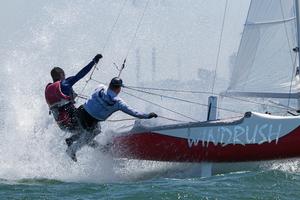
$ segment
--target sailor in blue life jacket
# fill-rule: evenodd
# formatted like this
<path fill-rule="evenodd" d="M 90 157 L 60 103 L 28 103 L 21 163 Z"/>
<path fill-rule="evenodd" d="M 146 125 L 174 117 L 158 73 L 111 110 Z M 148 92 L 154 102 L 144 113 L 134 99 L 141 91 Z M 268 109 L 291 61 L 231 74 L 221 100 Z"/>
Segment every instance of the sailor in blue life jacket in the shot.
<path fill-rule="evenodd" d="M 71 76 L 65 79 L 65 74 L 64 70 L 58 67 L 54 67 L 51 71 L 51 76 L 54 82 L 48 84 L 45 89 L 45 98 L 50 110 L 54 118 L 58 125 L 62 130 L 67 131 L 73 133 L 72 139 L 75 139 L 79 137 L 77 133 L 79 132 L 81 128 L 77 115 L 77 110 L 75 106 L 75 97 L 77 96 L 72 87 L 75 84 L 81 79 L 92 69 L 94 65 L 98 63 L 102 56 L 101 54 L 97 54 L 90 63 L 79 71 L 75 76 Z M 66 140 L 68 145 L 69 140 Z"/>
<path fill-rule="evenodd" d="M 104 121 L 116 111 L 121 111 L 127 114 L 140 119 L 147 119 L 159 117 L 154 113 L 146 113 L 140 112 L 128 106 L 118 95 L 121 91 L 123 84 L 122 79 L 116 77 L 111 80 L 108 88 L 103 85 L 98 86 L 94 91 L 91 96 L 83 105 L 78 108 L 78 112 L 79 118 L 84 129 L 89 131 L 82 132 L 80 137 L 75 143 L 75 140 L 72 141 L 73 144 L 69 146 L 67 150 L 67 154 L 75 161 L 77 161 L 76 156 L 76 152 L 85 145 L 90 143 L 101 131 L 99 125 L 98 127 L 98 122 Z"/>

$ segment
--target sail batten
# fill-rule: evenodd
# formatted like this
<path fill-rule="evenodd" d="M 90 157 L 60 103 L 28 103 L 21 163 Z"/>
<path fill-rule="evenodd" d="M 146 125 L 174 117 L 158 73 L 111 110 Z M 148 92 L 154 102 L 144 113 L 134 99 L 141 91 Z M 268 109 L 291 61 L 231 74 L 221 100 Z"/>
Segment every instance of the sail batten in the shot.
<path fill-rule="evenodd" d="M 272 24 L 281 23 L 288 22 L 292 20 L 294 20 L 297 18 L 295 17 L 291 17 L 291 18 L 280 20 L 273 21 L 269 21 L 253 22 L 248 22 L 244 25 L 259 25 Z"/>
<path fill-rule="evenodd" d="M 295 66 L 297 65 L 297 54 L 291 50 L 297 46 L 297 24 L 295 6 L 295 0 L 263 0 L 252 0 L 249 11 L 241 41 L 232 73 L 230 85 L 228 90 L 232 92 L 258 92 L 262 93 L 266 92 L 271 93 L 285 93 L 296 92 L 295 87 L 290 85 L 295 82 L 294 77 Z"/>

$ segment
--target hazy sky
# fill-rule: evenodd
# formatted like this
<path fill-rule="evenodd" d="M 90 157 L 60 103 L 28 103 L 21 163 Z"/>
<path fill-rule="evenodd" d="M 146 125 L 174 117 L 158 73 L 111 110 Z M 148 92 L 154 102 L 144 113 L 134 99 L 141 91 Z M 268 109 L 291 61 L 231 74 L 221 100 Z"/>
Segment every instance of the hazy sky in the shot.
<path fill-rule="evenodd" d="M 183 79 L 194 78 L 198 68 L 214 69 L 224 8 L 225 0 L 152 0 L 149 4 L 136 39 L 130 52 L 128 62 L 133 66 L 126 71 L 124 76 L 132 78 L 133 73 L 135 73 L 136 57 L 135 53 L 136 49 L 140 49 L 141 53 L 142 66 L 141 70 L 145 80 L 150 80 L 151 66 L 151 50 L 156 47 L 157 57 L 157 64 L 159 69 L 157 77 L 161 79 L 168 78 L 176 79 L 180 73 Z M 86 1 L 80 0 L 72 1 L 60 0 L 46 1 L 32 0 L 28 1 L 22 0 L 5 0 L 0 2 L 0 20 L 1 24 L 0 35 L 1 51 L 5 52 L 15 50 L 19 47 L 13 45 L 21 43 L 30 48 L 40 48 L 51 55 L 56 64 L 75 64 L 66 62 L 59 63 L 61 52 L 67 57 L 72 56 L 65 51 L 75 52 L 76 55 L 82 55 L 82 58 L 74 60 L 79 64 L 83 63 L 92 52 L 101 51 L 109 33 L 123 1 L 119 0 Z M 107 46 L 104 63 L 114 73 L 111 67 L 113 62 L 121 63 L 128 50 L 130 42 L 146 1 L 142 0 L 138 1 L 128 0 L 117 25 Z M 228 76 L 228 70 L 229 56 L 237 49 L 243 25 L 249 4 L 249 0 L 229 0 L 227 12 L 218 72 L 222 76 Z M 45 41 L 40 46 L 31 47 L 25 43 L 31 40 Z M 96 39 L 94 46 L 89 42 Z M 45 40 L 50 43 L 46 49 Z"/>
<path fill-rule="evenodd" d="M 41 12 L 41 9 L 45 1 L 31 0 L 28 1 L 24 0 L 4 0 L 0 2 L 0 23 L 2 28 L 0 30 L 1 42 L 5 42 L 9 39 L 13 40 L 12 36 L 11 38 L 11 34 L 13 35 L 21 29 L 19 28 L 23 28 L 23 25 L 27 22 L 32 18 L 37 16 L 37 13 Z"/>
<path fill-rule="evenodd" d="M 199 68 L 214 70 L 215 66 L 220 33 L 224 10 L 226 0 L 150 0 L 145 14 L 135 40 L 131 42 L 147 0 L 128 0 L 113 31 L 111 31 L 121 8 L 124 0 L 25 0 L 2 0 L 0 4 L 0 78 L 2 82 L 0 89 L 4 91 L 7 110 L 11 120 L 13 127 L 16 121 L 29 126 L 36 123 L 35 119 L 43 119 L 48 115 L 43 95 L 45 86 L 51 79 L 49 72 L 53 66 L 60 66 L 65 70 L 67 75 L 74 75 L 94 57 L 96 53 L 102 53 L 104 57 L 99 64 L 100 70 L 95 72 L 94 78 L 103 82 L 107 82 L 118 73 L 112 63 L 121 64 L 128 52 L 127 67 L 121 76 L 128 86 L 137 84 L 136 73 L 136 50 L 140 49 L 140 81 L 147 82 L 152 85 L 152 66 L 151 55 L 154 47 L 156 51 L 156 80 L 163 80 L 172 79 L 190 83 L 197 78 L 197 72 Z M 230 56 L 237 51 L 250 0 L 229 0 L 218 69 L 218 75 L 228 79 L 229 73 L 228 65 Z M 178 107 L 178 111 L 200 117 L 198 113 L 205 114 L 200 106 L 198 111 L 192 106 L 187 109 L 172 103 L 171 107 Z M 144 110 L 144 105 L 140 102 L 126 97 L 136 108 Z M 85 94 L 89 94 L 95 87 L 97 83 L 91 82 L 85 90 Z M 86 81 L 81 81 L 73 88 L 80 93 Z M 29 116 L 33 116 L 31 122 L 23 122 Z M 197 90 L 207 89 L 208 85 L 204 85 Z M 206 98 L 194 100 L 207 102 Z M 176 87 L 176 85 L 168 84 L 168 88 Z M 12 80 L 15 84 L 10 84 Z"/>

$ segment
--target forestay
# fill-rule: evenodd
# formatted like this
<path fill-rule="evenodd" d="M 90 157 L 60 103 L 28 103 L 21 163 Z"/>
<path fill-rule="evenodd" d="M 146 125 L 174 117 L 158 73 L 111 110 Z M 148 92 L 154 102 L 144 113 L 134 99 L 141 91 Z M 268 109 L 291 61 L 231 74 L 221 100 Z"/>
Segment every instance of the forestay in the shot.
<path fill-rule="evenodd" d="M 295 75 L 295 67 L 297 64 L 297 54 L 293 50 L 297 45 L 297 36 L 295 0 L 252 0 L 249 10 L 235 64 L 232 74 L 229 90 L 231 92 L 252 92 L 283 93 L 296 92 L 294 87 L 290 89 L 292 79 Z"/>

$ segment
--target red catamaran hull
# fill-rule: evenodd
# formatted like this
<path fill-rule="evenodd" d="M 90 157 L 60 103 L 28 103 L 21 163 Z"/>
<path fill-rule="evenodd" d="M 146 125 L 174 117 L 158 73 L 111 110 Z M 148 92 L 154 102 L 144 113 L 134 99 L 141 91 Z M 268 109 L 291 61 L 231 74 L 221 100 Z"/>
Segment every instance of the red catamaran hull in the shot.
<path fill-rule="evenodd" d="M 190 143 L 189 138 L 179 137 L 177 132 L 176 136 L 172 136 L 172 128 L 169 130 L 171 134 L 167 135 L 161 131 L 151 131 L 131 133 L 123 136 L 116 137 L 114 140 L 113 151 L 116 156 L 134 159 L 163 161 L 182 162 L 232 162 L 255 161 L 281 159 L 297 157 L 300 157 L 300 120 L 295 118 L 297 122 L 290 125 L 295 127 L 290 131 L 286 133 L 280 125 L 280 134 L 278 131 L 278 137 L 268 140 L 267 136 L 263 136 L 263 131 L 254 130 L 260 133 L 255 135 L 256 137 L 264 137 L 265 141 L 255 141 L 242 143 L 242 138 L 231 143 L 226 143 L 211 139 L 213 141 L 199 139 L 196 143 Z M 244 121 L 239 124 L 230 125 L 230 124 L 221 125 L 219 126 L 227 127 L 231 126 L 236 129 L 237 126 L 243 126 Z M 275 123 L 282 123 L 284 126 L 289 125 L 288 121 L 275 121 Z M 265 130 L 269 130 L 265 122 L 263 120 L 264 128 Z M 200 132 L 194 134 L 201 134 L 201 129 L 196 127 L 195 130 Z M 240 131 L 239 138 L 243 136 Z M 247 136 L 252 135 L 249 131 Z M 269 117 L 265 115 L 261 115 L 262 117 Z M 247 120 L 253 121 L 251 117 Z M 217 123 L 214 127 L 218 127 Z M 186 135 L 186 133 L 182 133 L 182 135 Z M 298 123 L 298 126 L 294 125 Z M 184 132 L 186 129 L 182 129 Z"/>
<path fill-rule="evenodd" d="M 122 157 L 126 157 L 134 159 L 151 160 L 163 161 L 192 162 L 212 161 L 213 162 L 234 162 L 251 161 L 268 160 L 288 158 L 296 157 L 300 156 L 300 127 L 299 127 L 283 138 L 280 139 L 277 144 L 274 142 L 263 144 L 250 144 L 244 145 L 232 144 L 224 147 L 220 144 L 215 146 L 213 143 L 209 143 L 208 147 L 200 145 L 189 148 L 187 141 L 184 139 L 152 133 L 144 133 L 134 134 L 122 137 L 116 138 L 114 143 L 117 155 Z"/>

